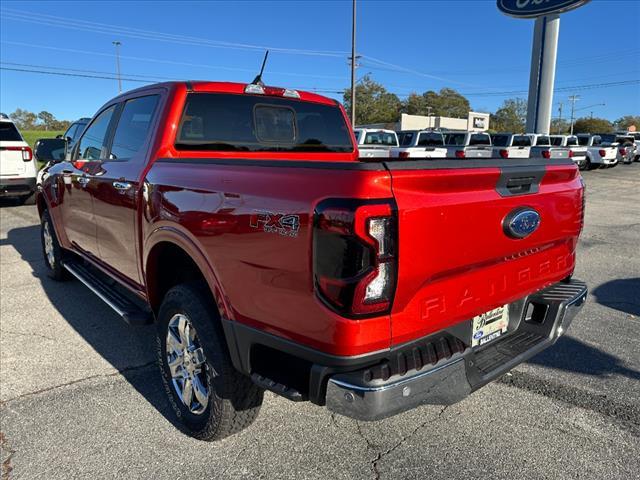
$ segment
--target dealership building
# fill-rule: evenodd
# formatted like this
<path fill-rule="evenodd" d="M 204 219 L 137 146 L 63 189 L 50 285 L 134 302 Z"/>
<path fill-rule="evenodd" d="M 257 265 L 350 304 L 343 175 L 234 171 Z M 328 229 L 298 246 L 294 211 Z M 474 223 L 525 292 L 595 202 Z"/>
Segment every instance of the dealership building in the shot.
<path fill-rule="evenodd" d="M 363 125 L 359 125 L 359 127 L 366 128 L 383 128 L 392 129 L 397 131 L 408 130 L 438 129 L 449 130 L 472 131 L 485 131 L 489 129 L 490 114 L 470 111 L 467 118 L 454 118 L 438 116 L 429 116 L 402 114 L 398 122 L 392 123 L 382 123 Z"/>

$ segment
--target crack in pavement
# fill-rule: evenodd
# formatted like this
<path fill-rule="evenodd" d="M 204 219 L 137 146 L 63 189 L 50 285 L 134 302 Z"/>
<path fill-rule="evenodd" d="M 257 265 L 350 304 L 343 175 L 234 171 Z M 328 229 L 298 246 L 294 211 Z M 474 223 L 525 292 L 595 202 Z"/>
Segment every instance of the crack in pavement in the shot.
<path fill-rule="evenodd" d="M 0 407 L 7 405 L 12 402 L 25 398 L 42 394 L 50 391 L 84 382 L 90 380 L 98 378 L 106 378 L 118 376 L 128 372 L 140 370 L 153 366 L 157 366 L 157 361 L 155 360 L 141 365 L 124 368 L 108 374 L 97 374 L 86 377 L 61 384 L 30 392 L 19 395 L 0 402 Z"/>
<path fill-rule="evenodd" d="M 16 452 L 9 444 L 5 435 L 4 432 L 0 431 L 0 448 L 5 451 L 8 455 L 6 459 L 2 461 L 1 480 L 9 480 L 13 467 L 11 463 L 13 456 Z"/>
<path fill-rule="evenodd" d="M 382 459 L 392 453 L 410 439 L 420 430 L 425 427 L 434 420 L 434 418 L 430 418 L 413 429 L 411 433 L 401 438 L 401 440 L 394 445 L 383 452 L 378 452 L 376 458 L 371 462 L 371 466 L 375 480 L 379 480 L 381 475 L 378 466 Z M 450 405 L 444 405 L 435 418 L 435 420 L 439 419 L 448 408 Z"/>
<path fill-rule="evenodd" d="M 32 333 L 13 331 L 12 330 L 0 329 L 0 334 L 6 334 L 20 336 L 33 337 L 37 337 L 52 341 L 58 341 L 57 339 L 44 335 L 36 333 Z"/>
<path fill-rule="evenodd" d="M 640 437 L 640 406 L 615 400 L 603 394 L 592 393 L 580 388 L 545 379 L 522 371 L 514 370 L 497 380 L 502 384 L 531 392 L 581 408 L 595 412 L 615 419 L 620 422 L 634 435 Z"/>

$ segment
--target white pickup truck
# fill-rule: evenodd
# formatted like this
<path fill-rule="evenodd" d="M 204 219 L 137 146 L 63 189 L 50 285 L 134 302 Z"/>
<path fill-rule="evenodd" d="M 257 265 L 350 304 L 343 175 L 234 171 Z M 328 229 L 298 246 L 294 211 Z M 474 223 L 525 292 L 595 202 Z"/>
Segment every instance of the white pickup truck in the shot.
<path fill-rule="evenodd" d="M 403 158 L 442 159 L 447 157 L 447 150 L 445 146 L 444 136 L 441 132 L 428 130 L 413 130 L 409 131 L 402 131 L 398 133 L 399 147 L 391 149 L 391 157 L 398 158 Z"/>
<path fill-rule="evenodd" d="M 636 150 L 635 139 L 632 135 L 622 134 L 599 134 L 602 140 L 602 144 L 611 145 L 615 145 L 617 149 L 617 157 L 618 163 L 630 164 L 633 162 L 636 155 Z"/>
<path fill-rule="evenodd" d="M 601 167 L 606 168 L 615 166 L 617 163 L 617 144 L 609 144 L 603 143 L 600 135 L 582 134 L 577 135 L 579 145 L 587 147 L 586 169 L 592 169 Z"/>
<path fill-rule="evenodd" d="M 356 128 L 354 132 L 357 142 L 358 149 L 361 159 L 389 158 L 391 149 L 398 146 L 398 139 L 396 133 L 392 130 Z"/>
<path fill-rule="evenodd" d="M 559 159 L 565 159 L 570 157 L 570 153 L 569 148 L 553 146 L 549 135 L 541 134 L 526 134 L 531 138 L 532 144 L 530 155 L 530 158 Z"/>
<path fill-rule="evenodd" d="M 491 135 L 491 140 L 493 147 L 493 157 L 529 159 L 530 154 L 531 144 L 531 140 L 529 136 L 521 134 L 501 133 Z"/>
<path fill-rule="evenodd" d="M 556 147 L 564 147 L 569 149 L 570 156 L 575 163 L 576 163 L 580 170 L 586 169 L 587 159 L 587 147 L 579 145 L 578 138 L 574 135 L 551 135 L 550 138 L 551 144 Z"/>
<path fill-rule="evenodd" d="M 447 148 L 447 158 L 457 158 L 461 159 L 470 158 L 491 158 L 493 155 L 493 150 L 491 142 L 491 138 L 488 133 L 478 132 L 448 132 L 444 134 L 445 138 L 445 145 Z"/>

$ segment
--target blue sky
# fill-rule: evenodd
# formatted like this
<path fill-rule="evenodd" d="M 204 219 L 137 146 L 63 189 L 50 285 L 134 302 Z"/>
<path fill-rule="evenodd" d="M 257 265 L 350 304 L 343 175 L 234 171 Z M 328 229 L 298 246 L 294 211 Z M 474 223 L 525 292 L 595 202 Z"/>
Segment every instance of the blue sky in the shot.
<path fill-rule="evenodd" d="M 115 71 L 114 40 L 121 41 L 121 68 L 123 77 L 137 80 L 192 79 L 251 81 L 259 67 L 265 47 L 272 48 L 264 79 L 268 84 L 319 91 L 341 100 L 339 92 L 349 85 L 349 71 L 346 57 L 350 54 L 351 2 L 149 2 L 18 2 L 3 0 L 0 30 L 0 104 L 0 110 L 8 114 L 19 107 L 38 112 L 45 109 L 63 120 L 92 115 L 104 102 L 117 94 L 117 80 L 17 72 L 6 68 L 113 77 Z M 506 97 L 525 97 L 528 88 L 533 21 L 508 18 L 498 11 L 494 0 L 452 1 L 358 1 L 357 53 L 363 55 L 357 76 L 369 74 L 403 99 L 408 93 L 451 87 L 468 96 L 475 111 L 495 111 Z M 591 86 L 555 93 L 554 117 L 560 101 L 565 105 L 563 116 L 567 117 L 569 94 L 579 94 L 577 115 L 593 115 L 613 119 L 628 114 L 640 115 L 640 83 L 596 89 L 594 85 L 640 79 L 640 2 L 636 0 L 595 0 L 583 7 L 563 15 L 561 20 L 556 87 Z M 127 80 L 122 83 L 125 90 L 144 84 Z"/>

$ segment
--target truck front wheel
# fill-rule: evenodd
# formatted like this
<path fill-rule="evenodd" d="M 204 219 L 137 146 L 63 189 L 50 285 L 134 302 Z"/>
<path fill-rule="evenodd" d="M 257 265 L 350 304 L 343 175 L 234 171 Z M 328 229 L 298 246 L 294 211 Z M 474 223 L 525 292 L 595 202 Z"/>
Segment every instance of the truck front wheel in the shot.
<path fill-rule="evenodd" d="M 174 287 L 167 293 L 160 308 L 157 323 L 157 352 L 164 386 L 173 410 L 189 435 L 202 440 L 213 441 L 227 437 L 249 426 L 257 417 L 263 398 L 264 391 L 253 383 L 250 379 L 234 369 L 229 356 L 217 313 L 217 309 L 206 290 L 198 284 L 183 284 Z"/>
<path fill-rule="evenodd" d="M 41 220 L 41 242 L 43 255 L 48 275 L 55 280 L 62 281 L 69 279 L 69 274 L 62 264 L 63 254 L 63 250 L 59 243 L 54 229 L 49 211 L 44 210 Z"/>

